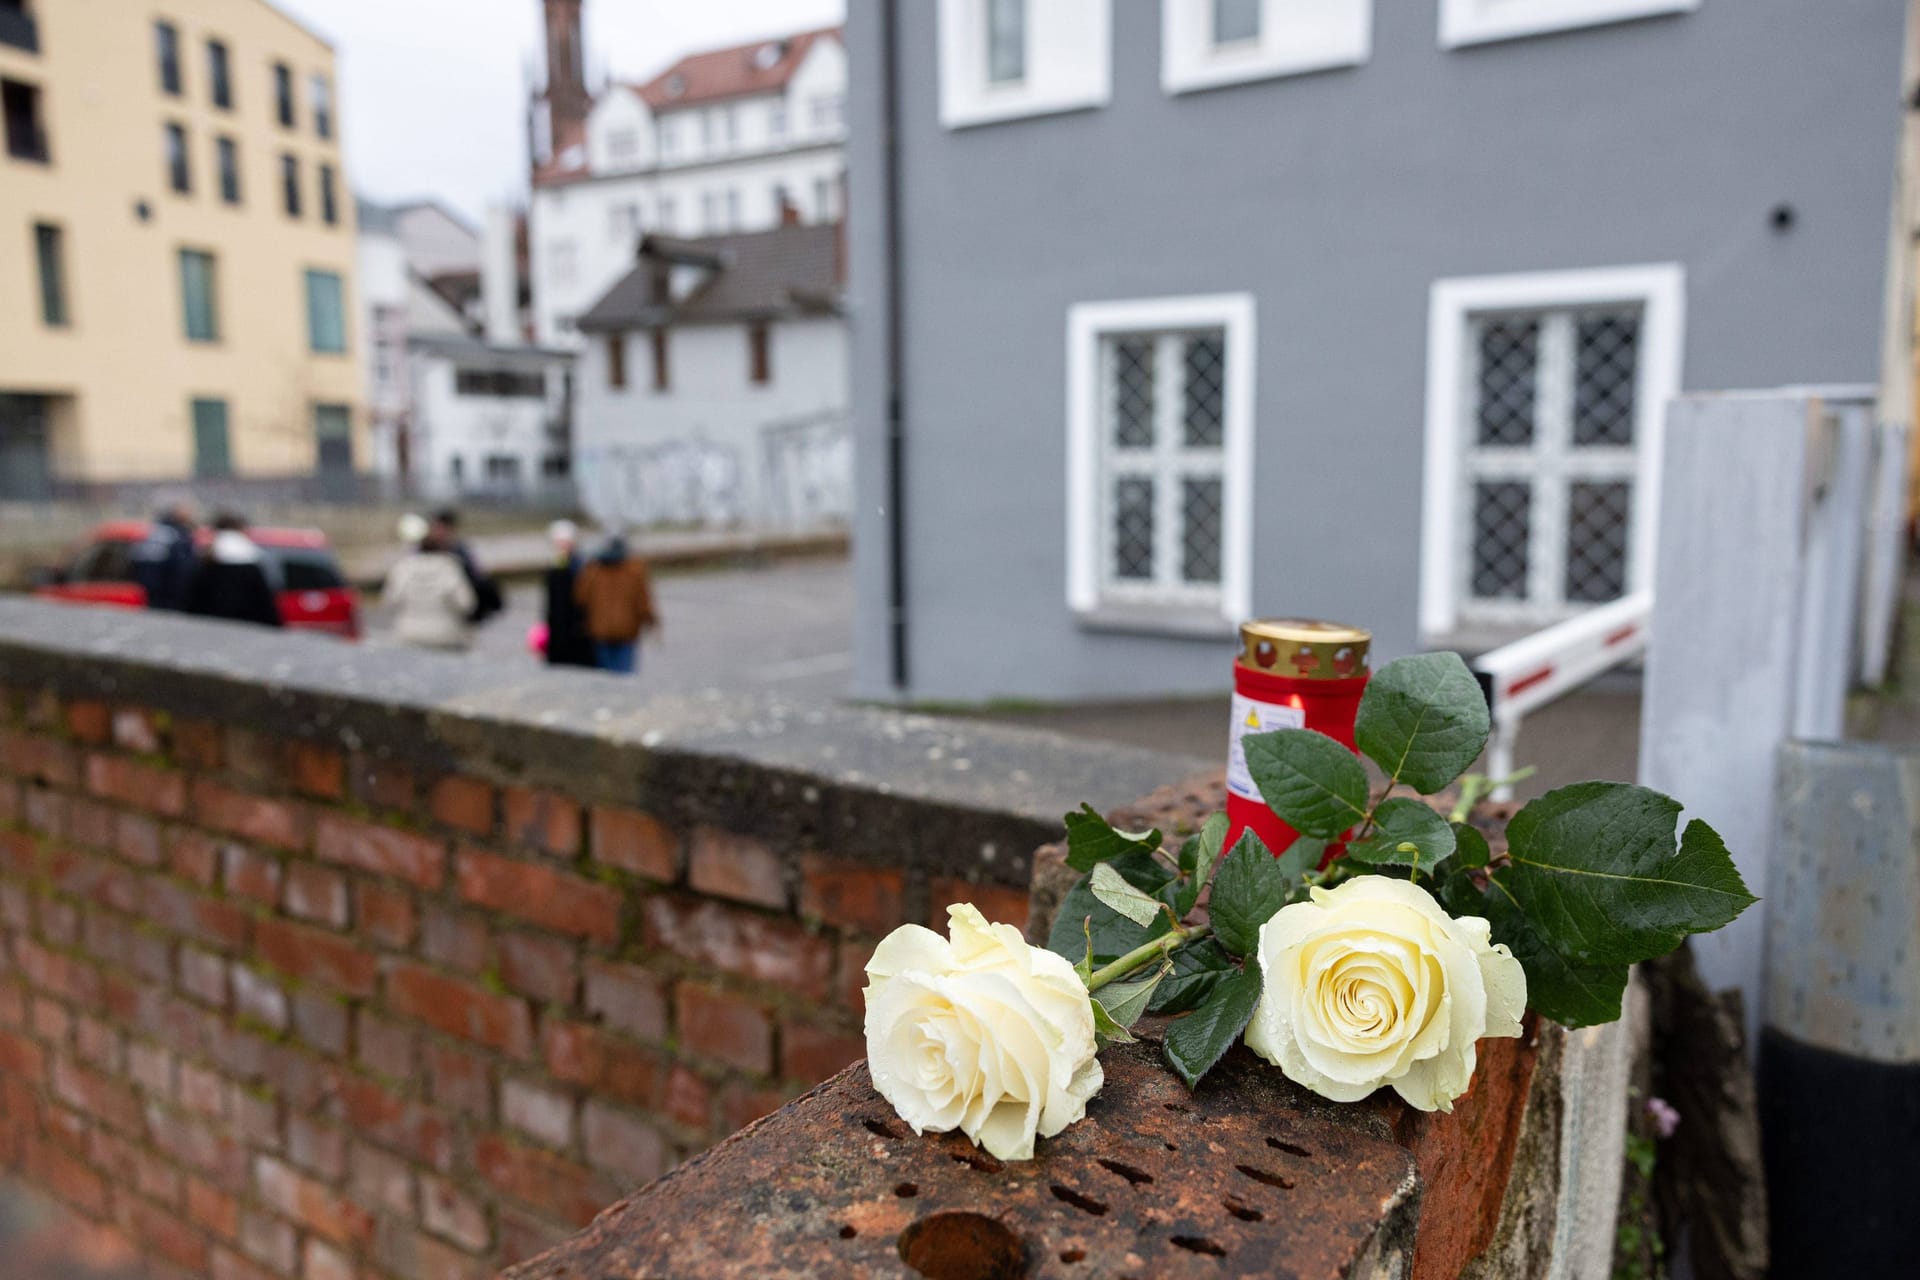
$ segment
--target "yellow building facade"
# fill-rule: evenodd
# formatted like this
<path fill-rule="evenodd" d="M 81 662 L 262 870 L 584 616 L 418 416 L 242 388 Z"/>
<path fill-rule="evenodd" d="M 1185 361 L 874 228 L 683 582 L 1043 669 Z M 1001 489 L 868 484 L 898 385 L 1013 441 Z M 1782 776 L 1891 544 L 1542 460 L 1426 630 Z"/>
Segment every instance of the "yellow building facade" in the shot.
<path fill-rule="evenodd" d="M 304 486 L 345 488 L 366 455 L 354 316 L 354 203 L 344 170 L 332 49 L 264 0 L 0 0 L 0 100 L 5 106 L 5 148 L 0 153 L 0 497 L 33 497 L 74 487 L 194 478 L 296 479 Z"/>

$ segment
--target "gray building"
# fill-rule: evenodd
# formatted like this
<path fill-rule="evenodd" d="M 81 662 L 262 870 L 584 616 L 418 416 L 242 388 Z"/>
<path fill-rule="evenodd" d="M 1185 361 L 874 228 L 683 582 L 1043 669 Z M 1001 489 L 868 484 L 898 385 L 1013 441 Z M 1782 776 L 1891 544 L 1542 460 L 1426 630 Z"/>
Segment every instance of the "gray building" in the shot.
<path fill-rule="evenodd" d="M 1663 403 L 1677 391 L 1879 379 L 1900 97 L 1905 0 L 1060 0 L 850 0 L 852 400 L 858 460 L 856 694 L 934 699 L 1115 697 L 1217 690 L 1227 681 L 1234 622 L 1260 613 L 1326 616 L 1373 627 L 1381 657 L 1435 645 L 1477 648 L 1650 585 Z"/>

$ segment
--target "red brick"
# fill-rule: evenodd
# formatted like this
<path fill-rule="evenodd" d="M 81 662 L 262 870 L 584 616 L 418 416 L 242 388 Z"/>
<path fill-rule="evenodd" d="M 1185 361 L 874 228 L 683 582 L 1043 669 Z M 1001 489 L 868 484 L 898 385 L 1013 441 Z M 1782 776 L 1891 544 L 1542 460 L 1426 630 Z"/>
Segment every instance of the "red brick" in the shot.
<path fill-rule="evenodd" d="M 260 1156 L 254 1161 L 254 1186 L 262 1202 L 287 1217 L 335 1243 L 350 1245 L 371 1239 L 372 1219 L 364 1210 L 326 1186 L 272 1156 Z"/>
<path fill-rule="evenodd" d="M 444 878 L 447 854 L 444 841 L 412 832 L 323 813 L 316 834 L 316 854 L 322 860 L 401 879 L 426 889 L 438 889 Z"/>
<path fill-rule="evenodd" d="M 581 1128 L 585 1155 L 590 1164 L 621 1177 L 630 1187 L 649 1182 L 663 1174 L 671 1162 L 671 1152 L 666 1141 L 656 1128 L 634 1114 L 613 1108 L 598 1100 L 589 1098 L 581 1114 Z"/>
<path fill-rule="evenodd" d="M 542 1026 L 542 1052 L 547 1071 L 556 1081 L 584 1086 L 589 1093 L 640 1106 L 654 1106 L 659 1093 L 662 1063 L 658 1053 L 625 1043 L 589 1025 L 548 1020 Z"/>
<path fill-rule="evenodd" d="M 283 896 L 283 906 L 288 915 L 344 929 L 349 919 L 349 904 L 346 880 L 341 874 L 309 863 L 297 861 L 288 866 Z"/>
<path fill-rule="evenodd" d="M 124 804 L 169 816 L 177 816 L 184 812 L 186 804 L 186 775 L 122 757 L 90 752 L 86 762 L 86 786 L 94 794 Z"/>
<path fill-rule="evenodd" d="M 277 858 L 237 844 L 228 844 L 223 851 L 224 887 L 228 893 L 270 907 L 277 905 L 282 877 L 282 866 Z"/>
<path fill-rule="evenodd" d="M 494 829 L 495 787 L 480 780 L 455 775 L 442 778 L 432 786 L 429 795 L 429 809 L 435 820 L 470 833 L 483 836 L 491 835 Z"/>
<path fill-rule="evenodd" d="M 415 1213 L 414 1188 L 416 1175 L 404 1160 L 357 1141 L 350 1148 L 348 1190 L 365 1209 L 376 1212 L 383 1209 L 411 1220 Z"/>
<path fill-rule="evenodd" d="M 101 988 L 100 973 L 92 965 L 68 955 L 48 950 L 23 938 L 15 942 L 15 960 L 33 986 L 80 1005 L 91 1006 L 98 1001 Z"/>
<path fill-rule="evenodd" d="M 276 1217 L 252 1208 L 243 1208 L 240 1220 L 240 1248 L 279 1275 L 292 1276 L 297 1265 L 298 1233 L 292 1225 Z"/>
<path fill-rule="evenodd" d="M 44 1079 L 45 1069 L 44 1053 L 39 1045 L 29 1038 L 8 1033 L 0 1033 L 0 1075 L 25 1080 L 36 1085 Z"/>
<path fill-rule="evenodd" d="M 0 979 L 0 1026 L 24 1031 L 26 1025 L 26 998 L 24 986 L 12 980 Z M 0 1070 L 0 1078 L 4 1078 L 6 1073 Z"/>
<path fill-rule="evenodd" d="M 665 1040 L 667 1032 L 667 1005 L 665 984 L 659 977 L 632 964 L 592 959 L 585 963 L 585 1007 L 590 1016 L 600 1019 L 606 1026 L 641 1039 Z"/>
<path fill-rule="evenodd" d="M 141 1108 L 132 1090 L 124 1083 L 66 1060 L 56 1058 L 53 1068 L 54 1093 L 64 1102 L 112 1128 L 125 1132 L 138 1132 L 141 1116 Z"/>
<path fill-rule="evenodd" d="M 345 1057 L 349 1036 L 349 1010 L 330 994 L 318 991 L 298 990 L 292 996 L 293 1028 L 297 1036 L 332 1058 Z"/>
<path fill-rule="evenodd" d="M 136 913 L 167 929 L 196 939 L 214 947 L 230 950 L 238 948 L 246 939 L 249 923 L 248 914 L 236 904 L 205 897 L 164 876 L 151 875 L 141 879 L 137 890 L 140 900 Z"/>
<path fill-rule="evenodd" d="M 276 1152 L 282 1150 L 280 1105 L 274 1098 L 243 1089 L 234 1089 L 230 1096 L 232 1116 L 231 1132 L 247 1147 L 255 1151 Z"/>
<path fill-rule="evenodd" d="M 905 878 L 901 870 L 880 868 L 810 855 L 801 862 L 800 912 L 838 926 L 883 935 L 905 922 Z"/>
<path fill-rule="evenodd" d="M 117 745 L 136 754 L 154 755 L 162 752 L 163 742 L 157 719 L 154 714 L 142 708 L 124 707 L 116 710 L 112 717 L 112 740 Z"/>
<path fill-rule="evenodd" d="M 342 799 L 345 794 L 345 756 L 340 750 L 309 742 L 294 742 L 288 747 L 286 764 L 295 789 L 305 794 L 322 799 Z"/>
<path fill-rule="evenodd" d="M 229 770 L 252 782 L 276 788 L 283 782 L 287 771 L 286 758 L 287 740 L 250 727 L 230 726 L 224 730 L 226 764 Z"/>
<path fill-rule="evenodd" d="M 35 839 L 26 833 L 0 830 L 0 869 L 22 876 L 31 876 L 37 873 L 40 860 L 39 846 Z"/>
<path fill-rule="evenodd" d="M 357 1056 L 362 1065 L 390 1079 L 407 1081 L 416 1074 L 418 1035 L 413 1029 L 374 1013 L 370 1009 L 362 1008 L 355 1013 Z"/>
<path fill-rule="evenodd" d="M 286 1155 L 292 1163 L 328 1182 L 337 1182 L 345 1175 L 347 1138 L 344 1130 L 296 1110 L 289 1110 L 286 1122 Z"/>
<path fill-rule="evenodd" d="M 287 1029 L 289 1018 L 288 999 L 283 989 L 270 978 L 237 961 L 232 964 L 229 974 L 235 1013 L 241 1017 L 251 1019 L 277 1032 Z"/>
<path fill-rule="evenodd" d="M 207 1264 L 207 1245 L 204 1238 L 183 1222 L 177 1214 L 157 1207 L 137 1198 L 126 1201 L 130 1206 L 128 1228 L 133 1238 L 138 1240 L 142 1256 L 149 1258 L 157 1256 L 193 1274 L 203 1274 Z"/>
<path fill-rule="evenodd" d="M 247 1175 L 247 1153 L 234 1138 L 197 1120 L 156 1105 L 149 1105 L 146 1110 L 148 1140 L 155 1148 L 166 1151 L 171 1157 L 207 1175 L 217 1186 L 236 1193 L 244 1189 Z"/>
<path fill-rule="evenodd" d="M 192 808 L 202 824 L 232 835 L 291 850 L 304 849 L 307 840 L 308 816 L 304 809 L 291 802 L 235 790 L 204 779 L 197 779 L 192 786 Z"/>
<path fill-rule="evenodd" d="M 353 1264 L 346 1254 L 317 1238 L 309 1237 L 302 1248 L 302 1280 L 355 1280 L 356 1272 Z"/>
<path fill-rule="evenodd" d="M 23 821 L 28 828 L 46 835 L 58 837 L 65 833 L 70 794 L 29 786 L 23 793 Z"/>
<path fill-rule="evenodd" d="M 183 946 L 178 953 L 179 986 L 186 993 L 203 1002 L 219 1008 L 225 1008 L 227 999 L 227 962 L 219 956 L 196 948 Z"/>
<path fill-rule="evenodd" d="M 45 869 L 48 877 L 62 892 L 129 914 L 139 911 L 142 905 L 135 874 L 112 860 L 67 848 L 53 848 L 46 854 Z"/>
<path fill-rule="evenodd" d="M 31 1030 L 39 1039 L 47 1042 L 57 1049 L 64 1048 L 71 1033 L 73 1017 L 66 1007 L 48 999 L 34 997 L 31 1007 Z"/>
<path fill-rule="evenodd" d="M 256 946 L 261 957 L 279 971 L 305 981 L 317 981 L 359 996 L 371 996 L 377 987 L 378 961 L 354 942 L 323 931 L 275 919 L 258 921 L 255 933 Z"/>
<path fill-rule="evenodd" d="M 699 892 L 783 910 L 788 902 L 784 866 L 773 850 L 758 840 L 704 824 L 693 831 L 688 883 Z"/>
<path fill-rule="evenodd" d="M 227 1083 L 222 1077 L 195 1063 L 182 1061 L 179 1066 L 177 1099 L 184 1109 L 217 1120 L 225 1116 L 229 1091 Z"/>
<path fill-rule="evenodd" d="M 430 1080 L 429 1094 L 439 1107 L 487 1119 L 491 1119 L 493 1095 L 489 1061 L 480 1055 L 445 1043 L 433 1043 L 426 1046 L 425 1053 Z"/>
<path fill-rule="evenodd" d="M 576 947 L 565 941 L 540 934 L 500 934 L 497 944 L 500 961 L 500 976 L 507 986 L 540 1001 L 566 1005 L 572 1004 L 579 984 Z"/>
<path fill-rule="evenodd" d="M 444 1171 L 452 1165 L 452 1136 L 446 1121 L 430 1111 L 392 1095 L 376 1083 L 353 1076 L 343 1076 L 338 1083 L 338 1093 L 343 1105 L 345 1121 L 358 1137 L 411 1157 L 415 1161 Z"/>
<path fill-rule="evenodd" d="M 680 1043 L 689 1050 L 756 1074 L 770 1074 L 773 1064 L 773 1024 L 761 1007 L 728 993 L 691 983 L 681 983 L 675 991 L 675 1018 Z"/>
<path fill-rule="evenodd" d="M 420 951 L 426 958 L 442 966 L 477 975 L 488 967 L 488 936 L 484 920 L 478 915 L 457 912 L 428 900 L 423 906 Z"/>
<path fill-rule="evenodd" d="M 501 1193 L 547 1211 L 564 1221 L 581 1228 L 619 1195 L 616 1188 L 602 1176 L 566 1158 L 547 1152 L 513 1145 L 494 1135 L 481 1135 L 474 1143 L 474 1164 L 481 1177 Z"/>
<path fill-rule="evenodd" d="M 972 884 L 958 879 L 938 879 L 933 882 L 929 896 L 930 915 L 927 926 L 944 935 L 948 926 L 947 907 L 953 903 L 972 902 L 990 922 L 1009 924 L 1019 929 L 1025 929 L 1029 910 L 1028 896 L 1025 891 L 1005 886 L 986 884 Z"/>
<path fill-rule="evenodd" d="M 352 769 L 354 794 L 364 803 L 375 808 L 403 811 L 412 810 L 415 799 L 415 783 L 411 770 L 384 760 L 359 755 L 354 758 Z"/>
<path fill-rule="evenodd" d="M 523 1000 L 505 997 L 445 977 L 430 970 L 411 964 L 397 967 L 388 978 L 388 999 L 395 1012 L 414 1018 L 448 1034 L 465 1038 L 519 1058 L 529 1057 L 532 1050 L 532 1025 L 528 1007 Z"/>
<path fill-rule="evenodd" d="M 703 1133 L 709 1131 L 713 1110 L 713 1091 L 710 1084 L 686 1066 L 677 1064 L 667 1076 L 657 1109 L 683 1126 Z"/>
<path fill-rule="evenodd" d="M 112 736 L 111 709 L 106 703 L 93 701 L 72 701 L 65 706 L 65 719 L 68 732 L 78 739 L 91 745 L 103 745 L 110 741 Z"/>
<path fill-rule="evenodd" d="M 72 842 L 101 850 L 110 850 L 114 845 L 117 814 L 115 810 L 96 800 L 77 794 L 68 797 L 65 835 Z"/>
<path fill-rule="evenodd" d="M 52 1144 L 37 1142 L 29 1149 L 25 1163 L 32 1181 L 66 1204 L 91 1217 L 100 1218 L 106 1215 L 108 1191 L 106 1181 L 83 1161 L 62 1151 Z"/>
<path fill-rule="evenodd" d="M 499 1256 L 504 1265 L 514 1265 L 536 1257 L 556 1247 L 567 1239 L 570 1233 L 563 1228 L 556 1227 L 551 1221 L 503 1204 L 497 1211 L 500 1234 Z"/>
<path fill-rule="evenodd" d="M 714 1135 L 719 1137 L 735 1132 L 756 1120 L 777 1110 L 787 1102 L 788 1095 L 778 1088 L 735 1084 L 728 1087 L 722 1096 L 720 1127 Z"/>
<path fill-rule="evenodd" d="M 473 849 L 460 851 L 456 872 L 460 895 L 469 902 L 523 918 L 556 931 L 608 943 L 618 940 L 621 894 L 617 889 L 536 864 L 500 857 Z"/>
<path fill-rule="evenodd" d="M 185 1184 L 186 1215 L 193 1222 L 223 1240 L 232 1241 L 237 1239 L 239 1208 L 236 1198 L 198 1178 L 188 1177 Z"/>
<path fill-rule="evenodd" d="M 403 949 L 412 945 L 416 929 L 416 915 L 412 897 L 403 891 L 373 882 L 360 881 L 354 884 L 353 891 L 358 928 L 369 937 L 386 946 Z"/>
<path fill-rule="evenodd" d="M 643 902 L 646 945 L 669 951 L 698 966 L 781 986 L 813 999 L 826 998 L 832 987 L 834 948 L 831 940 L 808 932 L 796 922 L 744 911 L 714 901 L 657 893 Z"/>
<path fill-rule="evenodd" d="M 146 867 L 158 867 L 164 862 L 164 849 L 160 825 L 152 819 L 131 813 L 117 815 L 113 848 L 125 860 Z"/>
<path fill-rule="evenodd" d="M 77 786 L 80 777 L 79 754 L 70 744 L 44 736 L 0 730 L 0 770 L 23 780 L 63 788 Z"/>
<path fill-rule="evenodd" d="M 172 828 L 166 833 L 165 840 L 167 863 L 173 873 L 203 887 L 210 887 L 219 875 L 221 860 L 221 847 L 214 838 L 198 831 L 186 828 Z"/>
<path fill-rule="evenodd" d="M 500 1096 L 502 1122 L 507 1126 L 550 1147 L 565 1148 L 572 1144 L 574 1102 L 569 1096 L 522 1079 L 510 1079 L 502 1082 Z"/>
<path fill-rule="evenodd" d="M 405 1277 L 409 1280 L 486 1280 L 494 1274 L 495 1268 L 450 1245 L 414 1229 L 410 1225 L 391 1219 L 383 1219 L 379 1225 L 374 1255 L 381 1268 L 381 1273 Z"/>
<path fill-rule="evenodd" d="M 591 815 L 591 853 L 595 860 L 608 866 L 623 869 L 654 880 L 670 883 L 679 877 L 680 843 L 667 826 L 648 812 L 624 807 L 596 806 Z"/>
<path fill-rule="evenodd" d="M 428 1231 L 474 1253 L 485 1251 L 491 1242 L 491 1234 L 484 1206 L 442 1179 L 423 1175 L 419 1180 L 422 1226 Z"/>
<path fill-rule="evenodd" d="M 76 1018 L 76 1050 L 83 1061 L 111 1075 L 120 1075 L 122 1054 L 121 1035 L 118 1029 L 104 1021 L 83 1015 Z"/>
<path fill-rule="evenodd" d="M 223 764 L 222 736 L 218 727 L 205 721 L 175 719 L 170 728 L 171 754 L 178 763 L 192 769 L 211 771 L 219 769 Z"/>
<path fill-rule="evenodd" d="M 866 1052 L 864 1038 L 854 1033 L 825 1030 L 808 1024 L 787 1022 L 781 1028 L 781 1076 L 811 1084 L 827 1079 L 845 1066 L 864 1057 Z"/>
<path fill-rule="evenodd" d="M 581 807 L 575 800 L 558 793 L 521 787 L 510 787 L 505 790 L 503 798 L 504 825 L 507 838 L 564 858 L 572 858 L 579 853 L 583 827 Z"/>
<path fill-rule="evenodd" d="M 69 949 L 75 946 L 79 937 L 79 908 L 71 902 L 54 898 L 46 898 L 38 900 L 37 909 L 40 936 L 49 945 Z"/>

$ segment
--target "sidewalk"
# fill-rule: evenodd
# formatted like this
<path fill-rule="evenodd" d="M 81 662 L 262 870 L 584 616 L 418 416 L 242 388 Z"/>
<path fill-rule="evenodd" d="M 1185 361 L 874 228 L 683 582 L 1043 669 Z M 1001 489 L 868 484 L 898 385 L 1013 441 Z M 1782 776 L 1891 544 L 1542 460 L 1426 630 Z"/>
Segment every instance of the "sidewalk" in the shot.
<path fill-rule="evenodd" d="M 667 571 L 743 560 L 752 561 L 816 555 L 845 555 L 849 537 L 843 528 L 822 527 L 791 532 L 699 531 L 642 534 L 629 540 L 635 551 L 646 558 L 653 569 Z M 543 532 L 477 536 L 467 542 L 476 559 L 489 573 L 506 578 L 530 576 L 544 571 L 553 560 L 552 548 Z M 354 586 L 376 588 L 405 549 L 397 544 L 383 546 L 348 548 L 340 552 L 343 573 Z M 583 534 L 583 550 L 590 555 L 603 536 L 587 530 Z"/>

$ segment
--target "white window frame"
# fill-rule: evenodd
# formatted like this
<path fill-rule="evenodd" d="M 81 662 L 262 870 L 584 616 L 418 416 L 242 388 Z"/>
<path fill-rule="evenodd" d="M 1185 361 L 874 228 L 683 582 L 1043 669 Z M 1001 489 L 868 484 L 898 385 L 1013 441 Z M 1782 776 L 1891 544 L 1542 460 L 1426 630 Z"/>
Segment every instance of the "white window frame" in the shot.
<path fill-rule="evenodd" d="M 1256 39 L 1218 45 L 1213 42 L 1213 0 L 1162 0 L 1162 89 L 1171 96 L 1223 86 L 1364 64 L 1370 59 L 1374 0 L 1262 0 L 1260 33 Z"/>
<path fill-rule="evenodd" d="M 1226 633 L 1252 614 L 1252 543 L 1256 320 L 1255 301 L 1249 292 L 1086 303 L 1070 306 L 1067 318 L 1067 605 L 1089 623 L 1124 614 L 1144 629 L 1191 630 L 1196 622 L 1205 633 Z M 1219 329 L 1223 336 L 1221 573 L 1216 599 L 1121 600 L 1105 593 L 1102 565 L 1109 544 L 1103 524 L 1102 343 L 1110 337 L 1184 329 Z"/>
<path fill-rule="evenodd" d="M 1703 0 L 1441 0 L 1439 38 L 1441 47 L 1449 49 L 1697 10 Z"/>
<path fill-rule="evenodd" d="M 1029 0 L 1025 27 L 1026 51 L 1023 80 L 994 84 L 987 79 L 986 0 L 939 0 L 938 49 L 941 124 L 950 129 L 1103 106 L 1111 97 L 1111 0 Z"/>
<path fill-rule="evenodd" d="M 1631 305 L 1640 307 L 1640 364 L 1636 389 L 1634 519 L 1629 550 L 1629 582 L 1642 591 L 1652 587 L 1660 505 L 1660 466 L 1666 409 L 1682 386 L 1685 322 L 1685 273 L 1680 263 L 1667 263 L 1608 268 L 1443 279 L 1435 282 L 1430 293 L 1419 617 L 1423 638 L 1438 642 L 1451 636 L 1459 626 L 1459 538 L 1463 522 L 1469 518 L 1463 495 L 1463 431 L 1469 392 L 1469 321 L 1476 313 Z"/>

